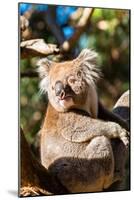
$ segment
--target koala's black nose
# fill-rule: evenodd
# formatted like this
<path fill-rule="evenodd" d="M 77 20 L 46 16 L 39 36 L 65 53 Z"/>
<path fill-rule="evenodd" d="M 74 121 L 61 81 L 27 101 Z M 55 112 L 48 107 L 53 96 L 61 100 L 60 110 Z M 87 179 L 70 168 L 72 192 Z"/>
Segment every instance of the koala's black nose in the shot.
<path fill-rule="evenodd" d="M 55 84 L 55 92 L 56 96 L 59 96 L 60 98 L 64 98 L 65 94 L 64 87 L 63 83 L 61 81 L 57 81 Z"/>

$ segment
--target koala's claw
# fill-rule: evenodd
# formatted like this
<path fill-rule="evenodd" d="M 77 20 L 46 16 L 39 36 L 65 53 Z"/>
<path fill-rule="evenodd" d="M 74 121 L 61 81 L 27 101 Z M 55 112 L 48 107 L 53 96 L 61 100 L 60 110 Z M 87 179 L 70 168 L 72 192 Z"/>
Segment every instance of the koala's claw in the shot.
<path fill-rule="evenodd" d="M 114 135 L 113 133 L 114 137 L 115 137 L 119 138 L 124 144 L 127 150 L 129 146 L 129 132 L 124 129 L 119 125 L 117 125 L 113 128 L 116 128 L 112 130 L 114 130 Z"/>
<path fill-rule="evenodd" d="M 123 129 L 121 133 L 121 138 L 120 138 L 128 150 L 129 144 L 129 137 L 130 133 L 124 129 Z"/>

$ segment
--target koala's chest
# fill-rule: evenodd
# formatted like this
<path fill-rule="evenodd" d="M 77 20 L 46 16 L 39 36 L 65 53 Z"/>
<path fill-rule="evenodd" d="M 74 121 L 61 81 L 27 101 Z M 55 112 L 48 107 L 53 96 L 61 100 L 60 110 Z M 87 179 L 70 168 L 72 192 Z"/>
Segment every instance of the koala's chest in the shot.
<path fill-rule="evenodd" d="M 46 133 L 44 133 L 42 134 L 41 139 L 41 160 L 43 165 L 47 168 L 55 161 L 60 158 L 78 158 L 85 148 L 86 147 L 86 143 L 84 144 L 78 143 L 74 143 L 69 141 L 65 139 L 61 136 L 54 137 L 54 135 L 48 134 L 47 133 L 48 132 L 46 129 Z"/>

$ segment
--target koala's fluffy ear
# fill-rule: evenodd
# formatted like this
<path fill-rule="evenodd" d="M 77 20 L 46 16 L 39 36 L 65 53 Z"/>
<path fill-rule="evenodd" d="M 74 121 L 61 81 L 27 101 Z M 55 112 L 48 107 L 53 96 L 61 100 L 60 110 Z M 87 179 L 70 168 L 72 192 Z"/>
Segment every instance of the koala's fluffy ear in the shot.
<path fill-rule="evenodd" d="M 37 63 L 37 68 L 38 66 L 37 72 L 38 72 L 41 79 L 42 79 L 40 83 L 40 92 L 43 93 L 47 92 L 49 83 L 49 72 L 53 62 L 47 59 L 48 58 L 42 58 L 44 59 L 40 59 Z"/>
<path fill-rule="evenodd" d="M 84 49 L 84 51 L 83 49 L 77 58 L 80 65 L 85 75 L 85 77 L 87 81 L 89 84 L 92 83 L 93 83 L 93 84 L 97 81 L 101 74 L 99 68 L 97 66 L 97 61 L 98 55 L 95 51 L 88 49 Z"/>
<path fill-rule="evenodd" d="M 87 62 L 85 61 L 92 63 L 92 64 L 96 64 L 97 63 L 97 59 L 98 55 L 94 50 L 88 49 L 83 49 L 80 54 L 79 53 L 78 59 Z"/>
<path fill-rule="evenodd" d="M 50 68 L 51 68 L 52 63 L 53 62 L 49 60 L 46 58 L 42 58 L 44 59 L 40 59 L 37 63 L 37 68 L 38 66 L 37 72 L 38 72 L 41 79 L 42 79 L 48 76 Z"/>

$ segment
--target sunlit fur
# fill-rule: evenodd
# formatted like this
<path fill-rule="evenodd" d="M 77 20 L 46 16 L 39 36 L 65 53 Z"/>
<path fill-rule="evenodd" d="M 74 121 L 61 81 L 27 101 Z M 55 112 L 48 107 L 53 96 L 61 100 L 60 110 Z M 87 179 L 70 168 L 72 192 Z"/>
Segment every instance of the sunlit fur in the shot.
<path fill-rule="evenodd" d="M 98 109 L 98 101 L 95 84 L 99 77 L 99 71 L 97 67 L 97 54 L 94 50 L 84 49 L 75 60 L 68 61 L 57 63 L 50 61 L 47 59 L 42 59 L 36 64 L 40 67 L 38 67 L 38 71 L 41 78 L 40 87 L 41 92 L 43 93 L 47 92 L 49 100 L 54 108 L 58 111 L 61 112 L 65 112 L 69 110 L 71 108 L 76 108 L 84 110 L 90 114 L 91 116 L 96 118 Z M 68 84 L 74 92 L 75 93 L 74 102 L 68 102 L 64 108 L 61 106 L 57 99 L 53 90 L 52 91 L 52 87 L 54 87 L 55 82 L 61 80 L 64 84 Z M 71 83 L 71 78 L 75 79 L 74 83 Z"/>
<path fill-rule="evenodd" d="M 128 143 L 127 131 L 118 124 L 113 122 L 96 119 L 98 106 L 98 99 L 95 85 L 97 80 L 99 77 L 99 71 L 97 67 L 97 54 L 91 50 L 86 49 L 81 52 L 77 58 L 71 61 L 67 61 L 58 63 L 52 62 L 47 59 L 41 59 L 38 64 L 38 71 L 41 78 L 42 79 L 40 85 L 42 92 L 47 92 L 49 101 L 47 111 L 45 114 L 45 119 L 42 125 L 41 132 L 40 148 L 41 158 L 41 163 L 50 173 L 54 174 L 67 189 L 71 193 L 90 192 L 103 191 L 116 181 L 120 181 L 124 179 L 123 177 L 124 173 L 126 156 Z M 73 94 L 69 100 L 61 101 L 58 100 L 55 90 L 57 81 L 60 81 L 64 86 L 69 85 Z M 117 137 L 120 142 L 115 146 L 113 151 L 111 144 L 111 139 L 113 139 Z M 81 110 L 88 112 L 90 116 L 82 112 Z M 72 110 L 70 108 L 75 108 L 80 110 Z"/>

